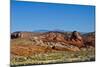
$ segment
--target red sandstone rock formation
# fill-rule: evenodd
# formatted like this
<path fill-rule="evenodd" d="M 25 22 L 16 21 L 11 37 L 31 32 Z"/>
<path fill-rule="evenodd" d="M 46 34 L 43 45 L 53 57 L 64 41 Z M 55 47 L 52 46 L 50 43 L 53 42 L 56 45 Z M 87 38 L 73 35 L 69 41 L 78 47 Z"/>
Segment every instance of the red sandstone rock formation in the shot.
<path fill-rule="evenodd" d="M 44 33 L 42 36 L 41 34 L 39 38 L 43 41 L 46 42 L 46 41 L 49 42 L 51 41 L 56 42 L 64 42 L 62 43 L 66 45 L 67 44 L 73 45 L 78 47 L 82 47 L 83 45 L 83 40 L 81 36 L 80 36 L 78 32 L 74 31 L 72 34 L 70 39 L 67 38 L 69 37 L 65 37 L 67 36 L 63 33 L 59 32 L 50 32 Z"/>
<path fill-rule="evenodd" d="M 57 42 L 55 43 L 60 42 L 61 42 L 63 46 L 64 45 L 71 45 L 76 46 L 80 48 L 84 46 L 85 45 L 93 45 L 93 47 L 95 43 L 95 39 L 94 36 L 90 36 L 82 37 L 79 32 L 75 31 L 74 30 L 69 38 L 68 35 L 64 34 L 63 32 L 51 31 L 49 32 L 48 32 L 36 35 L 37 36 L 33 36 L 33 33 L 31 32 L 15 32 L 11 34 L 11 38 L 24 38 L 29 39 L 33 37 L 33 38 L 36 37 L 34 40 L 37 42 L 40 42 L 40 40 L 42 44 L 45 42 Z"/>
<path fill-rule="evenodd" d="M 64 38 L 66 38 L 64 34 L 60 32 L 48 32 L 46 33 L 45 33 L 41 35 L 40 34 L 40 39 L 42 39 L 43 41 L 47 41 L 60 42 L 66 42 L 66 39 Z"/>
<path fill-rule="evenodd" d="M 91 35 L 91 36 L 84 37 L 83 40 L 86 47 L 88 46 L 92 46 L 95 47 L 95 36 Z"/>

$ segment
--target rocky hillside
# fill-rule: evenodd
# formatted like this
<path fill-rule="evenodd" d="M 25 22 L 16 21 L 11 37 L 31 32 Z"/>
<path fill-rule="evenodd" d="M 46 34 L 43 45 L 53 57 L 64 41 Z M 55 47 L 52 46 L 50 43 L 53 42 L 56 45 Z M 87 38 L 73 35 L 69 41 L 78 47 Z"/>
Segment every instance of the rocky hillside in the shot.
<path fill-rule="evenodd" d="M 81 36 L 79 32 L 75 31 L 71 33 L 70 34 L 70 35 L 63 32 L 54 31 L 50 31 L 50 32 L 41 33 L 35 34 L 37 33 L 27 32 L 15 32 L 11 34 L 12 42 L 11 41 L 12 47 L 11 46 L 12 50 L 11 48 L 12 53 L 18 55 L 23 54 L 23 52 L 25 52 L 24 54 L 26 55 L 31 53 L 31 54 L 35 52 L 35 53 L 42 52 L 46 52 L 54 50 L 59 51 L 67 51 L 65 50 L 70 51 L 80 51 L 80 48 L 89 46 L 93 46 L 94 48 L 95 42 L 95 36 L 93 35 L 85 36 L 86 34 L 82 36 Z M 22 43 L 19 43 L 20 40 Z M 29 46 L 31 43 L 31 47 Z"/>
<path fill-rule="evenodd" d="M 51 31 L 47 32 L 41 32 L 43 33 L 37 32 L 39 33 L 35 32 L 17 32 L 11 33 L 11 59 L 10 57 L 11 61 L 11 65 L 14 67 L 21 65 L 25 65 L 38 64 L 55 63 L 60 62 L 75 62 L 90 61 L 94 61 L 95 59 L 95 35 L 91 33 L 83 34 L 80 33 L 76 31 L 70 32 L 62 32 L 54 31 Z"/>
<path fill-rule="evenodd" d="M 83 38 L 85 46 L 94 46 L 95 48 L 95 32 L 91 32 L 89 33 L 83 34 Z"/>

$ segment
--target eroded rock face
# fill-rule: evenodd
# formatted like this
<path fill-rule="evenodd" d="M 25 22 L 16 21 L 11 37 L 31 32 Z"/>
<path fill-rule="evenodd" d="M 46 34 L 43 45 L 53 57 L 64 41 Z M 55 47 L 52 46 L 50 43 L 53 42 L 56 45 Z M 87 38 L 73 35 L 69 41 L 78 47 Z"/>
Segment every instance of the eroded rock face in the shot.
<path fill-rule="evenodd" d="M 73 31 L 71 37 L 70 36 L 70 41 L 68 41 L 70 45 L 71 44 L 74 45 L 78 47 L 83 47 L 84 46 L 83 39 L 79 32 L 75 31 Z"/>
<path fill-rule="evenodd" d="M 15 39 L 15 44 L 11 46 L 11 53 L 15 55 L 24 56 L 28 56 L 39 53 L 43 53 L 55 51 L 79 51 L 83 48 L 85 48 L 83 47 L 85 44 L 85 47 L 89 46 L 89 47 L 91 46 L 95 46 L 95 35 L 83 36 L 79 35 L 81 34 L 76 31 L 73 31 L 71 35 L 70 36 L 71 37 L 66 37 L 69 36 L 65 34 L 61 32 L 48 32 L 44 33 L 34 36 L 27 33 L 23 33 L 24 35 L 23 37 L 21 36 L 22 34 L 18 32 L 15 32 L 11 34 L 11 37 L 14 38 L 20 38 L 18 37 L 22 38 L 23 41 L 25 37 L 26 38 L 24 42 L 20 44 L 21 43 L 16 44 L 16 42 L 19 42 L 16 40 Z M 29 41 L 29 43 L 25 41 L 29 40 L 27 41 Z M 29 36 L 31 36 L 31 40 L 30 38 Z M 85 49 L 82 50 L 86 51 Z M 27 39 L 28 37 L 29 39 Z"/>
<path fill-rule="evenodd" d="M 37 44 L 29 45 L 20 44 L 22 45 L 18 44 L 20 45 L 12 45 L 11 48 L 11 53 L 15 55 L 24 56 L 29 56 L 34 54 L 43 53 L 55 51 L 79 51 L 81 50 L 77 47 L 72 45 L 66 44 L 68 45 L 64 45 L 60 42 L 45 42 L 44 44 L 44 41 L 42 45 L 40 41 L 39 40 Z"/>
<path fill-rule="evenodd" d="M 36 41 L 38 43 L 42 43 L 43 45 L 43 42 L 62 42 L 64 44 L 70 44 L 78 47 L 82 47 L 83 45 L 83 40 L 79 33 L 77 31 L 73 31 L 69 39 L 69 35 L 64 34 L 63 32 L 51 31 L 49 32 L 48 32 L 35 36 L 34 37 L 32 32 L 17 32 L 11 33 L 11 39 L 17 38 L 21 38 L 30 39 Z"/>
<path fill-rule="evenodd" d="M 63 44 L 68 44 L 73 45 L 78 47 L 82 47 L 83 45 L 83 40 L 81 35 L 76 31 L 72 32 L 72 34 L 70 38 L 67 37 L 64 33 L 58 32 L 50 32 L 46 33 L 39 37 L 41 40 L 45 42 L 45 41 L 48 42 L 52 41 L 55 42 L 63 42 Z"/>
<path fill-rule="evenodd" d="M 81 36 L 79 32 L 75 31 L 73 31 L 71 35 L 70 34 L 70 38 L 69 35 L 64 34 L 63 32 L 51 31 L 50 32 L 46 32 L 35 36 L 32 35 L 32 33 L 26 33 L 28 32 L 21 33 L 23 32 L 18 33 L 20 32 L 14 33 L 12 33 L 11 36 L 12 38 L 16 38 L 21 37 L 19 38 L 24 38 L 28 39 L 28 38 L 32 41 L 34 45 L 37 45 L 41 47 L 41 46 L 45 47 L 49 47 L 50 49 L 59 50 L 65 50 L 76 51 L 80 51 L 80 48 L 84 46 L 85 45 L 94 45 L 95 41 L 94 37 L 92 36 L 90 36 L 86 37 L 88 36 L 85 37 Z"/>
<path fill-rule="evenodd" d="M 28 39 L 32 37 L 33 35 L 33 33 L 31 32 L 15 32 L 11 33 L 11 39 L 19 38 L 23 38 Z"/>
<path fill-rule="evenodd" d="M 39 38 L 43 40 L 43 41 L 47 41 L 60 42 L 66 42 L 66 41 L 65 37 L 66 39 L 65 35 L 61 32 L 46 32 L 48 33 L 44 33 L 42 36 L 41 34 Z"/>
<path fill-rule="evenodd" d="M 24 56 L 28 56 L 39 53 L 43 53 L 48 52 L 53 50 L 50 48 L 48 48 L 44 46 L 30 45 L 15 45 L 11 47 L 11 53 L 15 55 Z"/>
<path fill-rule="evenodd" d="M 78 40 L 82 41 L 83 40 L 82 37 L 79 32 L 75 31 L 73 31 L 70 39 L 73 40 L 71 39 Z"/>
<path fill-rule="evenodd" d="M 87 48 L 87 46 L 91 46 L 95 47 L 95 35 L 91 35 L 89 36 L 83 37 L 84 43 Z"/>

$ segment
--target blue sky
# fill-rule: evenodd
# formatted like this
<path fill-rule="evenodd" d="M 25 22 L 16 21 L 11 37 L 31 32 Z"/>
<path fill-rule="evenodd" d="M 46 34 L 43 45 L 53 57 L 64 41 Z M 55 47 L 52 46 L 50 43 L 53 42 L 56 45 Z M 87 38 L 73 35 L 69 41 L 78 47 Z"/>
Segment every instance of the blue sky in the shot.
<path fill-rule="evenodd" d="M 48 3 L 32 2 L 26 2 L 12 1 L 11 6 L 11 32 L 18 31 L 28 31 L 45 30 L 60 30 L 71 31 L 76 30 L 82 32 L 91 32 L 95 30 L 94 27 L 95 29 L 95 7 L 93 6 L 87 6 L 77 5 L 61 4 L 54 4 Z"/>

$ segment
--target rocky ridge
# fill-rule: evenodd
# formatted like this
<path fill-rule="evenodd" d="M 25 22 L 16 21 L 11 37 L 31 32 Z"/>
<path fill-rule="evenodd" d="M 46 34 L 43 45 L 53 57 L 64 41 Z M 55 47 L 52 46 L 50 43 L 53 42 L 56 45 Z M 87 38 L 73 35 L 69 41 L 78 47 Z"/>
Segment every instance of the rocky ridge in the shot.
<path fill-rule="evenodd" d="M 84 37 L 79 34 L 80 33 L 76 31 L 72 32 L 70 36 L 69 36 L 66 34 L 62 32 L 56 32 L 58 31 L 53 32 L 55 31 L 49 31 L 51 32 L 47 32 L 36 35 L 31 35 L 32 36 L 28 38 L 28 37 L 26 38 L 26 36 L 31 36 L 29 34 L 21 32 L 21 34 L 19 32 L 16 38 L 13 39 L 19 38 L 24 39 L 25 39 L 29 40 L 32 44 L 31 46 L 27 45 L 26 46 L 24 45 L 13 45 L 11 48 L 11 52 L 14 54 L 19 55 L 23 54 L 21 55 L 29 55 L 34 53 L 38 53 L 52 51 L 67 51 L 65 50 L 70 51 L 80 51 L 80 48 L 88 46 L 87 45 L 87 43 L 89 47 L 90 46 L 94 45 L 95 40 L 95 36 L 92 36 L 92 35 L 88 37 Z M 25 38 L 21 38 L 21 35 L 23 35 L 25 36 Z M 20 36 L 18 35 L 20 34 Z M 14 37 L 14 34 L 13 35 Z"/>

